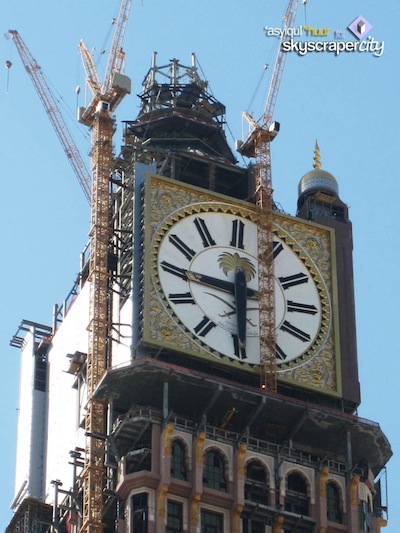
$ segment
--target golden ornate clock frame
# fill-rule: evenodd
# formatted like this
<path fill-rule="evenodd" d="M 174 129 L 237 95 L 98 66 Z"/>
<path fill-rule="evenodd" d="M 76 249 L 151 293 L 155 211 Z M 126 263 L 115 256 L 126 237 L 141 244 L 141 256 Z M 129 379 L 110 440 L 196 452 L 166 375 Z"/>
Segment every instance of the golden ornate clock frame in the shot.
<path fill-rule="evenodd" d="M 207 341 L 194 334 L 192 328 L 186 326 L 185 319 L 177 315 L 162 286 L 159 273 L 158 254 L 163 239 L 174 225 L 187 217 L 203 213 L 222 213 L 233 216 L 239 216 L 255 225 L 256 217 L 254 205 L 166 178 L 148 174 L 145 183 L 144 210 L 145 229 L 144 276 L 142 338 L 143 345 L 160 349 L 164 352 L 178 353 L 184 358 L 190 357 L 192 361 L 199 360 L 221 368 L 229 368 L 246 373 L 258 374 L 259 366 L 256 361 L 248 362 L 209 345 Z M 283 242 L 303 265 L 318 293 L 318 325 L 310 341 L 305 342 L 306 348 L 301 354 L 294 356 L 287 362 L 277 359 L 277 377 L 279 382 L 293 386 L 305 388 L 340 397 L 342 392 L 341 383 L 340 352 L 337 312 L 337 292 L 335 238 L 333 229 L 276 212 L 274 219 L 274 232 L 279 242 Z M 306 313 L 291 313 L 297 316 L 296 331 L 303 331 L 297 326 L 308 319 Z M 249 344 L 256 350 L 253 338 Z M 181 287 L 188 285 L 186 281 L 181 281 Z M 180 309 L 189 308 L 181 305 Z"/>

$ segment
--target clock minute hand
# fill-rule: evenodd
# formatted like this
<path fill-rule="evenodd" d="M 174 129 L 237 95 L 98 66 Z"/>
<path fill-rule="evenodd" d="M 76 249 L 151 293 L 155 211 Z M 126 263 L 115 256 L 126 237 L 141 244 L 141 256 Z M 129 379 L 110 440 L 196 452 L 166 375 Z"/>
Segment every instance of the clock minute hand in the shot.
<path fill-rule="evenodd" d="M 240 347 L 244 348 L 246 344 L 246 322 L 247 318 L 246 314 L 247 304 L 247 284 L 245 274 L 242 267 L 238 267 L 235 272 L 235 280 L 234 285 L 235 301 L 237 313 L 237 319 L 238 339 Z"/>
<path fill-rule="evenodd" d="M 186 271 L 186 276 L 189 281 L 200 283 L 204 285 L 218 289 L 222 291 L 227 292 L 233 295 L 235 292 L 234 283 L 224 280 L 203 274 L 198 273 L 190 271 Z M 251 289 L 247 287 L 246 296 L 252 299 L 258 299 L 258 291 Z"/>

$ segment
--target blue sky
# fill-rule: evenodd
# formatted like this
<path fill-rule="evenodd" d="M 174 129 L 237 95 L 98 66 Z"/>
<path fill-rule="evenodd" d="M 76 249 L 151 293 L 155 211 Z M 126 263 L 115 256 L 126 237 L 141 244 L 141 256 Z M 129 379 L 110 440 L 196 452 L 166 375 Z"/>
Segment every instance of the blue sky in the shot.
<path fill-rule="evenodd" d="M 309 0 L 306 11 L 300 1 L 296 24 L 328 29 L 345 31 L 346 40 L 353 39 L 345 28 L 360 14 L 374 26 L 369 35 L 385 45 L 381 58 L 368 53 L 343 53 L 337 57 L 330 53 L 288 54 L 274 118 L 281 123 L 281 132 L 272 145 L 272 170 L 275 198 L 287 213 L 295 214 L 298 183 L 302 175 L 312 168 L 313 144 L 318 138 L 323 168 L 334 174 L 339 183 L 341 199 L 349 205 L 353 226 L 359 369 L 362 395 L 359 416 L 379 422 L 391 443 L 395 455 L 388 465 L 389 495 L 389 533 L 397 533 L 400 516 L 398 473 L 400 466 L 398 417 L 400 360 L 398 336 L 399 306 L 399 262 L 398 205 L 400 194 L 398 147 L 400 116 L 400 90 L 398 26 L 400 7 L 398 0 Z M 79 254 L 88 239 L 90 209 L 11 40 L 0 40 L 0 58 L 4 66 L 0 80 L 1 247 L 4 256 L 0 268 L 3 281 L 0 328 L 3 380 L 0 406 L 3 429 L 1 443 L 0 530 L 4 530 L 11 517 L 8 507 L 13 497 L 19 365 L 19 351 L 8 344 L 23 318 L 50 325 L 53 305 L 65 299 L 79 271 Z M 274 63 L 277 40 L 264 34 L 263 26 L 280 27 L 287 0 L 226 1 L 144 0 L 133 3 L 125 40 L 126 72 L 132 79 L 133 91 L 118 108 L 117 121 L 133 119 L 137 116 L 141 83 L 150 66 L 152 52 L 157 50 L 159 65 L 175 58 L 190 66 L 190 54 L 194 52 L 216 98 L 226 104 L 229 142 L 241 137 L 242 111 L 247 110 L 260 117 L 269 84 L 268 69 L 264 74 L 264 65 Z M 104 68 L 112 33 L 111 19 L 118 13 L 119 0 L 20 1 L 2 5 L 2 34 L 11 29 L 18 30 L 51 83 L 61 95 L 60 104 L 74 114 L 77 103 L 76 86 L 82 87 L 78 105 L 84 105 L 84 75 L 76 45 L 82 37 L 95 54 L 99 71 Z M 72 119 L 69 128 L 89 166 L 90 144 L 86 134 Z M 115 137 L 116 153 L 121 145 L 120 127 Z M 13 62 L 10 71 L 5 68 L 6 60 Z"/>

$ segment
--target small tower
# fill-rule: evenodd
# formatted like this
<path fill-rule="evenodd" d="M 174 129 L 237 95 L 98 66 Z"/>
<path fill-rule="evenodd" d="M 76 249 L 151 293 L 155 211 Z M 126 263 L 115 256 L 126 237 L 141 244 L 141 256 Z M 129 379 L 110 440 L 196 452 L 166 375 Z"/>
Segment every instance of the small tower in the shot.
<path fill-rule="evenodd" d="M 355 315 L 353 268 L 352 251 L 353 251 L 352 226 L 349 216 L 348 206 L 340 199 L 338 182 L 332 174 L 322 169 L 320 150 L 316 140 L 314 148 L 314 169 L 306 173 L 300 180 L 298 190 L 299 194 L 297 208 L 297 217 L 330 227 L 335 231 L 335 250 L 337 269 L 340 330 L 341 361 L 343 377 L 343 399 L 356 408 L 361 402 L 358 376 Z"/>
<path fill-rule="evenodd" d="M 314 161 L 313 165 L 314 169 L 306 173 L 300 180 L 298 190 L 299 194 L 297 210 L 297 216 L 308 220 L 326 224 L 326 217 L 343 222 L 348 222 L 348 207 L 339 199 L 339 189 L 338 184 L 334 176 L 320 167 L 322 167 L 319 147 L 316 140 L 314 148 Z"/>

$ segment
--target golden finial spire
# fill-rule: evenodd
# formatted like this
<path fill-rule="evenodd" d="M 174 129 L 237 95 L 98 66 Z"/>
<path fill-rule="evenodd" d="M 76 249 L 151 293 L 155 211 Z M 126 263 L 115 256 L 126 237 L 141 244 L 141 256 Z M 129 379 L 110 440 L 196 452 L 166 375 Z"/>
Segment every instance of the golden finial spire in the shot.
<path fill-rule="evenodd" d="M 321 163 L 320 155 L 320 151 L 317 140 L 315 141 L 314 152 L 314 162 L 313 167 L 316 169 L 321 169 L 322 164 Z"/>

